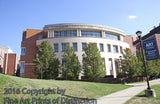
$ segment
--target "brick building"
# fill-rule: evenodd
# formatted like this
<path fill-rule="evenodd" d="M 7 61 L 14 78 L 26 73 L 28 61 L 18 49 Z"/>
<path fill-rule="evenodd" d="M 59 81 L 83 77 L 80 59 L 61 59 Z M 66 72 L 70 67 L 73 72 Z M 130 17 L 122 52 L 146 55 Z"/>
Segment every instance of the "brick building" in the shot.
<path fill-rule="evenodd" d="M 137 47 L 133 46 L 134 39 L 135 41 L 135 36 L 129 35 L 128 35 L 124 37 L 124 41 L 128 43 L 130 46 L 131 51 L 136 57 L 136 48 Z"/>
<path fill-rule="evenodd" d="M 82 65 L 82 55 L 84 52 L 84 48 L 86 44 L 91 43 L 96 43 L 98 48 L 99 48 L 101 56 L 104 60 L 105 67 L 106 71 L 106 75 L 112 75 L 116 78 L 118 71 L 120 71 L 119 66 L 119 56 L 122 56 L 122 53 L 123 49 L 128 48 L 132 48 L 133 52 L 135 48 L 134 48 L 132 43 L 130 42 L 133 42 L 132 37 L 130 36 L 126 36 L 124 32 L 118 29 L 102 25 L 86 24 L 69 23 L 67 24 L 59 24 L 45 25 L 43 29 L 43 30 L 32 29 L 28 29 L 25 31 L 23 31 L 23 33 L 21 45 L 21 49 L 20 66 L 21 66 L 20 73 L 21 76 L 27 78 L 37 78 L 37 77 L 33 72 L 34 67 L 33 58 L 36 53 L 37 53 L 38 47 L 41 43 L 42 41 L 47 40 L 49 41 L 53 48 L 55 52 L 57 58 L 59 59 L 60 63 L 62 63 L 62 57 L 64 48 L 65 50 L 66 44 L 68 44 L 74 48 L 76 55 L 77 55 L 80 62 Z M 132 40 L 132 41 L 128 41 L 129 39 Z"/>
<path fill-rule="evenodd" d="M 45 33 L 43 30 L 29 29 L 25 30 L 27 31 L 23 31 L 23 33 L 21 45 L 21 51 L 20 64 L 21 68 L 20 69 L 20 76 L 22 77 L 33 78 L 37 78 L 36 75 L 34 75 L 32 71 L 33 71 L 34 67 L 33 60 L 33 56 L 37 53 L 38 47 L 36 45 L 36 40 L 40 39 L 39 38 L 39 36 L 41 36 L 45 37 Z M 26 69 L 28 70 L 23 70 Z"/>
<path fill-rule="evenodd" d="M 2 62 L 0 63 L 1 65 L 1 71 L 0 72 L 4 74 L 13 75 L 15 75 L 16 72 L 18 67 L 19 67 L 19 58 L 18 54 L 12 52 L 12 51 L 9 47 L 5 46 L 0 46 L 0 54 L 1 56 L 0 55 L 1 59 Z"/>
<path fill-rule="evenodd" d="M 160 26 L 156 26 L 158 27 L 154 27 L 154 29 L 153 29 L 147 34 L 143 36 L 142 35 L 142 40 L 146 40 L 155 39 L 156 41 L 158 51 L 159 53 L 159 57 L 160 55 Z M 135 42 L 133 43 L 137 50 L 141 49 L 140 48 L 140 44 L 139 40 L 135 40 L 137 41 L 133 41 Z"/>

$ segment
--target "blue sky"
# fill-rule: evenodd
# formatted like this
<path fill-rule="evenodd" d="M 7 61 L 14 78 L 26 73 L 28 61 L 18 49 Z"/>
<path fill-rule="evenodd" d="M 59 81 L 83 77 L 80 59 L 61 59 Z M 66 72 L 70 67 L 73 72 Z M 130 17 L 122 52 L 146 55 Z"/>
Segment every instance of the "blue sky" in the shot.
<path fill-rule="evenodd" d="M 8 46 L 16 53 L 20 55 L 20 51 L 22 35 L 22 31 L 28 29 L 42 29 L 45 25 L 49 24 L 64 23 L 86 23 L 93 24 L 104 25 L 112 27 L 117 28 L 123 31 L 128 35 L 134 35 L 137 30 L 141 30 L 143 34 L 148 33 L 154 26 L 158 26 L 160 22 L 160 8 L 159 3 L 160 5 L 160 0 L 0 0 L 0 46 Z"/>

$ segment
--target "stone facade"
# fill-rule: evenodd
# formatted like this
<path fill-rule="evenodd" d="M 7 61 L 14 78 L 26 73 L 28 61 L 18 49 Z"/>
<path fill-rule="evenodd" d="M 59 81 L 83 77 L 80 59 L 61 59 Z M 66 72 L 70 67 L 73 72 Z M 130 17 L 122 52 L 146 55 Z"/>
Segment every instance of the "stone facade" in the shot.
<path fill-rule="evenodd" d="M 110 27 L 101 25 L 85 24 L 76 24 L 72 23 L 70 24 L 61 24 L 45 25 L 43 29 L 44 30 L 28 29 L 25 31 L 23 31 L 23 35 L 22 40 L 21 47 L 24 52 L 25 53 L 22 53 L 20 61 L 24 68 L 21 68 L 21 70 L 22 76 L 24 72 L 24 77 L 27 78 L 36 78 L 38 77 L 32 73 L 34 66 L 33 61 L 33 57 L 36 53 L 38 49 L 38 47 L 43 41 L 48 40 L 53 47 L 54 49 L 54 45 L 57 44 L 58 46 L 58 52 L 55 52 L 57 58 L 59 59 L 60 63 L 62 63 L 62 54 L 63 56 L 62 45 L 64 44 L 68 44 L 72 47 L 75 42 L 77 45 L 77 51 L 75 52 L 81 64 L 82 64 L 82 55 L 85 51 L 82 51 L 82 44 L 84 43 L 88 44 L 89 43 L 96 43 L 98 48 L 100 49 L 100 44 L 102 47 L 102 51 L 100 52 L 101 56 L 104 60 L 106 75 L 113 75 L 116 79 L 117 75 L 117 74 L 120 70 L 118 64 L 119 56 L 122 56 L 122 50 L 126 48 L 130 48 L 130 43 L 128 43 L 124 40 L 125 34 L 123 31 Z M 66 36 L 60 37 L 55 37 L 55 32 L 62 32 L 69 31 L 76 31 L 76 36 L 72 37 L 64 37 Z M 99 37 L 94 37 L 90 36 L 88 37 L 82 36 L 82 31 L 97 32 L 98 32 L 102 35 Z M 115 36 L 119 38 L 116 39 L 106 38 L 105 34 L 110 34 Z M 108 44 L 110 47 L 110 51 L 108 51 Z"/>

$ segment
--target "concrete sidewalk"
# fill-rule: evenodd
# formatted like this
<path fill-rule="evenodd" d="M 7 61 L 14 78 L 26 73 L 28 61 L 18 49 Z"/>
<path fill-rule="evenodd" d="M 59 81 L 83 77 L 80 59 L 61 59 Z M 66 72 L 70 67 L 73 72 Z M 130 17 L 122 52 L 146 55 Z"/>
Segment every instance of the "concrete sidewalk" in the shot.
<path fill-rule="evenodd" d="M 131 98 L 138 94 L 142 91 L 146 89 L 147 87 L 147 82 L 143 82 L 145 83 L 131 84 L 126 84 L 129 85 L 133 85 L 133 87 L 120 91 L 116 92 L 111 94 L 97 99 L 97 103 L 100 104 L 123 104 Z M 149 81 L 150 85 L 153 85 L 160 84 L 160 79 L 156 79 L 158 80 Z"/>

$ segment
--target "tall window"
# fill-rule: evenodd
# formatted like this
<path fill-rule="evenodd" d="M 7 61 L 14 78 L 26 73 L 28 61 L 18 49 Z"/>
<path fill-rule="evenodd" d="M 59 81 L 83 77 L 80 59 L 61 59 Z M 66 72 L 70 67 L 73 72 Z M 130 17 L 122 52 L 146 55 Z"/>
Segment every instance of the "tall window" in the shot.
<path fill-rule="evenodd" d="M 109 61 L 109 65 L 110 75 L 113 75 L 113 68 L 112 59 L 110 57 Z"/>
<path fill-rule="evenodd" d="M 25 54 L 25 47 L 22 47 L 21 50 L 21 55 L 24 56 Z"/>
<path fill-rule="evenodd" d="M 24 74 L 25 62 L 24 61 L 21 61 L 20 71 L 20 75 L 22 78 Z"/>
<path fill-rule="evenodd" d="M 100 51 L 103 52 L 104 51 L 103 46 L 103 44 L 100 44 Z"/>
<path fill-rule="evenodd" d="M 114 53 L 118 53 L 118 46 L 113 45 L 115 46 L 113 46 L 113 51 Z"/>
<path fill-rule="evenodd" d="M 109 44 L 107 44 L 107 52 L 111 52 L 111 45 Z"/>
<path fill-rule="evenodd" d="M 24 36 L 24 41 L 26 41 L 26 36 Z"/>
<path fill-rule="evenodd" d="M 67 43 L 62 43 L 62 51 L 65 51 L 66 49 Z"/>
<path fill-rule="evenodd" d="M 82 43 L 82 51 L 85 51 L 86 45 L 86 43 Z"/>
<path fill-rule="evenodd" d="M 102 37 L 101 34 L 101 32 L 97 32 L 89 31 L 81 31 L 81 36 L 84 37 Z"/>
<path fill-rule="evenodd" d="M 43 39 L 43 35 L 39 35 L 38 38 L 39 39 Z"/>
<path fill-rule="evenodd" d="M 119 40 L 119 36 L 118 35 L 108 34 L 106 32 L 105 37 L 108 38 L 118 40 Z"/>
<path fill-rule="evenodd" d="M 55 39 L 56 38 L 61 37 L 76 37 L 77 35 L 77 31 L 55 31 L 54 34 Z"/>
<path fill-rule="evenodd" d="M 75 51 L 77 51 L 77 43 L 73 43 L 74 52 Z"/>
<path fill-rule="evenodd" d="M 54 51 L 57 52 L 58 52 L 58 44 L 54 44 Z"/>

